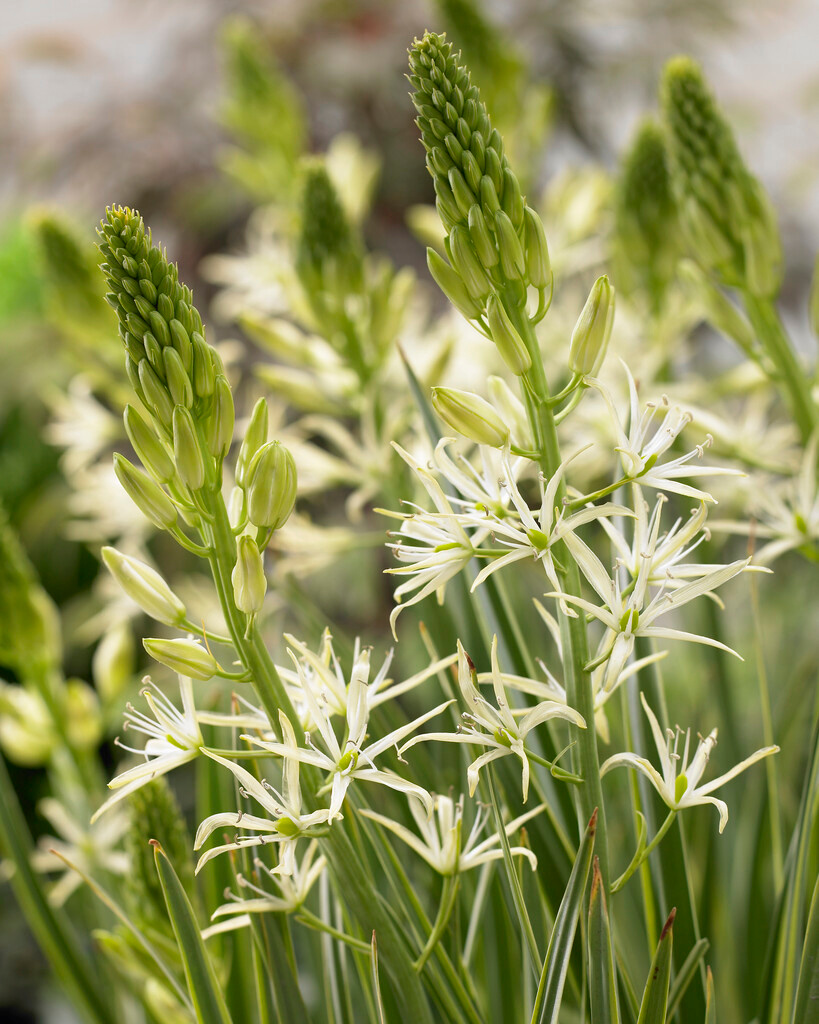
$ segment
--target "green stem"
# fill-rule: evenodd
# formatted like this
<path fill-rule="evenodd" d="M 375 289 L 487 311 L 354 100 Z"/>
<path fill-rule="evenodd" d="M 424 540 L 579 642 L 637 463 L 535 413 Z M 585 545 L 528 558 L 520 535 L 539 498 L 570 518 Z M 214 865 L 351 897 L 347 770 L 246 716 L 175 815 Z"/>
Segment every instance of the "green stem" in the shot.
<path fill-rule="evenodd" d="M 758 298 L 743 290 L 742 295 L 747 312 L 763 346 L 778 371 L 795 421 L 799 429 L 803 444 L 808 442 L 819 421 L 819 411 L 812 398 L 810 379 L 805 370 L 801 368 L 773 301 Z"/>
<path fill-rule="evenodd" d="M 659 844 L 666 834 L 676 818 L 677 810 L 671 810 L 665 819 L 652 840 L 645 848 L 639 858 L 635 859 L 621 876 L 612 883 L 611 891 L 615 892 L 622 888 L 623 886 L 640 866 L 645 862 L 653 851 Z"/>

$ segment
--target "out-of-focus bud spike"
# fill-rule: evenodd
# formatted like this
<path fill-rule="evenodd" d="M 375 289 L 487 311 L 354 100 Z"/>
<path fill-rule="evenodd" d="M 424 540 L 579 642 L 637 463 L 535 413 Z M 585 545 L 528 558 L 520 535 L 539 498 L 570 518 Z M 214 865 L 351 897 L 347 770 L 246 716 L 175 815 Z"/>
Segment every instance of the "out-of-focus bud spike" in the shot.
<path fill-rule="evenodd" d="M 103 547 L 102 552 L 103 561 L 109 571 L 126 595 L 138 605 L 144 612 L 155 620 L 171 626 L 181 625 L 186 619 L 186 606 L 171 589 L 159 573 L 143 562 L 125 554 L 112 547 Z"/>
<path fill-rule="evenodd" d="M 115 452 L 114 459 L 114 468 L 118 479 L 133 502 L 158 529 L 171 529 L 177 522 L 177 510 L 165 492 L 155 481 L 139 470 L 122 455 Z"/>
<path fill-rule="evenodd" d="M 248 615 L 256 614 L 262 609 L 267 588 L 267 582 L 264 570 L 263 557 L 254 538 L 245 534 L 237 540 L 237 561 L 232 573 L 232 579 L 235 603 L 238 609 Z"/>
<path fill-rule="evenodd" d="M 509 430 L 497 412 L 486 400 L 472 393 L 448 387 L 434 387 L 432 391 L 432 404 L 436 411 L 446 424 L 470 440 L 496 448 L 503 448 L 509 437 Z"/>
<path fill-rule="evenodd" d="M 493 294 L 489 299 L 487 310 L 487 317 L 492 337 L 505 363 L 514 374 L 521 375 L 531 367 L 531 356 L 523 340 L 511 321 L 498 296 Z"/>
<path fill-rule="evenodd" d="M 204 458 L 193 418 L 189 409 L 178 404 L 173 411 L 173 445 L 176 468 L 183 483 L 193 491 L 201 489 L 204 485 L 206 478 L 206 470 Z"/>

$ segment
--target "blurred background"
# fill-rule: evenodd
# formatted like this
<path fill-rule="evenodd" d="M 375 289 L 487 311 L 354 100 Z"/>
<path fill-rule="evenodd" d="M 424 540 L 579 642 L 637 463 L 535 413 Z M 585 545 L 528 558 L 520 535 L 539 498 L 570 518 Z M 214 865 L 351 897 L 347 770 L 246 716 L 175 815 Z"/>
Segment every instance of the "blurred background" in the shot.
<path fill-rule="evenodd" d="M 294 154 L 323 151 L 339 132 L 350 132 L 382 161 L 372 210 L 364 230 L 369 246 L 423 272 L 423 248 L 408 227 L 407 212 L 432 198 L 403 77 L 408 42 L 426 28 L 448 29 L 483 84 L 497 124 L 527 123 L 516 135 L 525 154 L 530 188 L 538 192 L 570 169 L 612 175 L 639 118 L 656 107 L 656 80 L 667 57 L 684 50 L 699 58 L 734 126 L 746 157 L 772 195 L 782 220 L 787 266 L 784 312 L 798 344 L 809 345 L 802 311 L 819 231 L 819 79 L 815 42 L 819 35 L 819 3 L 809 0 L 480 0 L 477 19 L 468 0 L 334 0 L 271 0 L 228 3 L 223 0 L 30 0 L 4 6 L 0 37 L 0 503 L 65 621 L 67 673 L 89 677 L 93 636 L 79 627 L 89 619 L 86 596 L 99 568 L 81 528 L 66 515 L 68 488 L 60 458 L 66 435 L 53 427 L 69 380 L 96 360 L 120 362 L 119 343 L 103 308 L 71 307 L 77 292 L 97 287 L 93 266 L 94 227 L 108 202 L 136 206 L 179 264 L 203 309 L 215 292 L 206 257 L 243 248 L 247 222 L 255 207 L 288 200 Z M 0 903 L 0 1018 L 5 1022 L 74 1019 L 43 984 L 43 963 L 10 898 Z M 27 807 L 34 807 L 43 783 L 34 765 L 12 766 Z M 111 355 L 90 354 L 91 336 L 110 339 Z M 74 267 L 76 289 L 55 275 L 55 266 Z M 52 230 L 55 209 L 64 231 Z"/>

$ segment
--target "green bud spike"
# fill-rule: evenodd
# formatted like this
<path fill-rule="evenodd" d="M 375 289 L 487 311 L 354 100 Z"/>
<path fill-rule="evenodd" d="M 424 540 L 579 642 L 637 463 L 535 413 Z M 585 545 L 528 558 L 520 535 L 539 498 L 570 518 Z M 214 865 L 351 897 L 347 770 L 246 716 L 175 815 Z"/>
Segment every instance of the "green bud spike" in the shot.
<path fill-rule="evenodd" d="M 689 235 L 693 256 L 718 273 L 724 284 L 745 287 L 759 298 L 771 297 L 778 288 L 781 277 L 781 246 L 773 214 L 759 184 L 744 164 L 730 127 L 720 111 L 696 62 L 686 57 L 676 57 L 666 65 L 661 90 L 661 99 L 666 125 L 673 185 L 681 203 L 683 225 Z M 701 246 L 703 239 L 711 243 L 703 253 Z"/>
<path fill-rule="evenodd" d="M 178 473 L 184 484 L 193 491 L 201 489 L 204 485 L 206 477 L 206 468 L 194 421 L 189 409 L 182 405 L 175 405 L 172 416 L 174 457 Z"/>
<path fill-rule="evenodd" d="M 491 289 L 491 285 L 472 245 L 468 228 L 461 224 L 457 224 L 452 230 L 447 241 L 447 245 L 453 266 L 463 281 L 469 294 L 475 299 L 483 299 Z"/>
<path fill-rule="evenodd" d="M 102 552 L 103 562 L 126 595 L 130 598 L 148 615 L 158 621 L 171 626 L 181 625 L 186 617 L 186 609 L 184 604 L 170 588 L 160 574 L 140 560 L 126 555 L 111 547 L 103 547 Z"/>
<path fill-rule="evenodd" d="M 232 573 L 232 579 L 235 603 L 238 609 L 248 615 L 257 614 L 262 608 L 267 588 L 267 583 L 263 563 L 263 557 L 254 538 L 244 534 L 237 541 L 237 561 Z"/>
<path fill-rule="evenodd" d="M 551 289 L 553 276 L 545 231 L 541 218 L 531 207 L 526 206 L 524 210 L 524 225 L 526 249 L 526 265 L 529 282 L 537 289 Z"/>
<path fill-rule="evenodd" d="M 233 436 L 235 417 L 234 403 L 230 386 L 226 378 L 220 374 L 216 379 L 214 390 L 214 397 L 212 410 L 206 423 L 206 442 L 211 455 L 218 460 L 223 459 L 229 450 Z"/>
<path fill-rule="evenodd" d="M 278 529 L 287 521 L 294 507 L 297 487 L 297 471 L 292 455 L 279 441 L 264 444 L 255 455 L 248 471 L 248 515 L 251 522 L 259 528 Z"/>
<path fill-rule="evenodd" d="M 176 524 L 177 518 L 176 508 L 162 488 L 152 479 L 135 467 L 122 454 L 114 453 L 114 468 L 119 481 L 134 503 L 158 529 L 170 529 Z"/>
<path fill-rule="evenodd" d="M 486 400 L 472 393 L 448 387 L 434 387 L 432 391 L 432 404 L 436 411 L 446 424 L 470 440 L 497 448 L 503 447 L 509 439 L 509 429 L 497 412 Z"/>
<path fill-rule="evenodd" d="M 206 681 L 221 673 L 220 667 L 211 653 L 199 642 L 187 638 L 169 639 L 146 638 L 142 641 L 146 652 L 155 660 L 181 675 L 197 680 Z"/>
<path fill-rule="evenodd" d="M 526 272 L 526 264 L 521 243 L 511 218 L 504 210 L 500 210 L 495 216 L 495 227 L 502 271 L 508 280 L 514 280 L 524 279 Z"/>
<path fill-rule="evenodd" d="M 306 166 L 302 200 L 302 223 L 296 258 L 296 268 L 309 299 L 317 292 L 335 286 L 346 292 L 359 290 L 361 276 L 361 254 L 337 193 L 323 164 L 314 160 Z"/>
<path fill-rule="evenodd" d="M 174 463 L 157 435 L 133 406 L 127 405 L 123 415 L 126 432 L 137 455 L 145 468 L 161 483 L 168 483 L 175 475 Z"/>
<path fill-rule="evenodd" d="M 462 314 L 468 320 L 474 320 L 481 316 L 482 311 L 479 305 L 471 296 L 465 286 L 462 278 L 443 258 L 440 254 L 431 248 L 427 248 L 427 264 L 431 275 L 443 293 Z"/>
<path fill-rule="evenodd" d="M 268 431 L 268 407 L 266 399 L 260 398 L 256 403 L 252 413 L 237 457 L 235 473 L 236 482 L 241 487 L 246 487 L 249 479 L 249 468 L 253 458 L 261 447 L 267 441 Z"/>
<path fill-rule="evenodd" d="M 496 295 L 492 295 L 489 300 L 487 310 L 487 316 L 491 335 L 505 363 L 514 374 L 521 375 L 531 367 L 531 356 L 520 335 L 512 323 L 504 307 Z"/>
<path fill-rule="evenodd" d="M 180 356 L 175 348 L 168 346 L 162 350 L 162 354 L 165 372 L 165 377 L 172 401 L 176 405 L 181 405 L 190 409 L 193 404 L 193 391 L 191 382 L 185 370 Z"/>
<path fill-rule="evenodd" d="M 569 366 L 571 371 L 584 377 L 593 376 L 597 373 L 605 357 L 613 322 L 615 302 L 615 293 L 606 276 L 601 276 L 595 282 L 573 331 L 570 345 Z"/>

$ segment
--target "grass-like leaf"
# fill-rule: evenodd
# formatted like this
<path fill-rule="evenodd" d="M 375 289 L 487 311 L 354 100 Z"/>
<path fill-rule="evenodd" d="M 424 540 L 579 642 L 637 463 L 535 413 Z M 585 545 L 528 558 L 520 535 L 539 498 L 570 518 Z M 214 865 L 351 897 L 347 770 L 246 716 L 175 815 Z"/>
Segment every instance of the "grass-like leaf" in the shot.
<path fill-rule="evenodd" d="M 589 902 L 588 940 L 590 1005 L 592 1024 L 619 1024 L 620 1019 L 616 993 L 615 974 L 610 933 L 610 926 L 603 883 L 600 872 L 598 857 L 593 860 L 591 891 Z"/>
<path fill-rule="evenodd" d="M 817 880 L 813 893 L 803 949 L 793 1020 L 793 1024 L 817 1024 L 819 1020 L 819 878 Z"/>
<path fill-rule="evenodd" d="M 652 962 L 641 1005 L 638 1024 L 666 1024 L 668 999 L 673 947 L 673 924 L 677 908 L 673 908 L 661 932 L 659 943 Z"/>

